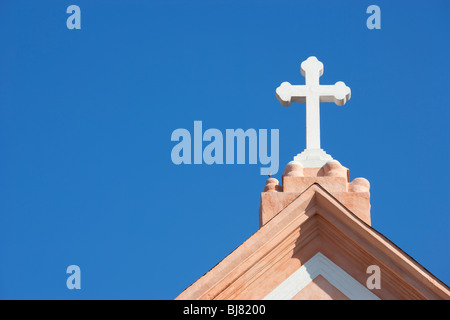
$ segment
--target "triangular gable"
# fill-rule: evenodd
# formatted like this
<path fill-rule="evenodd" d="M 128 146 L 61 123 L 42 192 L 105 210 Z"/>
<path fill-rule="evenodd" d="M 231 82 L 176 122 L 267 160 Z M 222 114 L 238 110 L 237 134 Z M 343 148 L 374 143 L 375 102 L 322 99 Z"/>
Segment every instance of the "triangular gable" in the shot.
<path fill-rule="evenodd" d="M 381 272 L 381 289 L 371 289 L 374 295 L 382 299 L 450 299 L 450 289 L 395 245 L 352 213 L 318 184 L 313 184 L 240 246 L 207 273 L 180 294 L 176 299 L 262 299 L 266 297 L 298 270 L 320 252 L 329 261 L 365 288 L 367 277 L 366 268 L 371 265 L 379 265 Z"/>

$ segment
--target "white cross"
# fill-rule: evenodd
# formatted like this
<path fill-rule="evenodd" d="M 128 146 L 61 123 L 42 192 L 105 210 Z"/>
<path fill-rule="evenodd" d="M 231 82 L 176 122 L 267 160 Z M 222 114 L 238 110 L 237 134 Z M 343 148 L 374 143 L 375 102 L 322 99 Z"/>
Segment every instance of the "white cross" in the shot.
<path fill-rule="evenodd" d="M 301 67 L 301 73 L 305 78 L 305 85 L 292 85 L 288 82 L 283 82 L 276 90 L 276 97 L 283 106 L 289 106 L 291 102 L 299 102 L 306 103 L 306 149 L 320 149 L 320 102 L 334 102 L 340 106 L 344 105 L 351 97 L 351 89 L 345 85 L 345 83 L 340 81 L 333 85 L 319 85 L 319 79 L 323 72 L 323 63 L 313 56 L 302 62 Z"/>

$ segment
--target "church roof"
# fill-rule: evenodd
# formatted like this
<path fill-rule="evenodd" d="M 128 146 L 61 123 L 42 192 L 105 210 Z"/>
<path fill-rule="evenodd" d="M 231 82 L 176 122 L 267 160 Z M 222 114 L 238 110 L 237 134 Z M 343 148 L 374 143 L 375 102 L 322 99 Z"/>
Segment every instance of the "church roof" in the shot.
<path fill-rule="evenodd" d="M 281 210 L 262 224 L 260 229 L 213 268 L 181 293 L 176 299 L 382 299 L 450 299 L 450 289 L 443 283 L 388 239 L 370 226 L 365 216 L 357 215 L 349 210 L 341 201 L 316 181 L 296 196 Z M 379 289 L 375 288 L 369 289 L 368 283 L 370 276 L 371 265 L 379 268 L 380 284 Z"/>

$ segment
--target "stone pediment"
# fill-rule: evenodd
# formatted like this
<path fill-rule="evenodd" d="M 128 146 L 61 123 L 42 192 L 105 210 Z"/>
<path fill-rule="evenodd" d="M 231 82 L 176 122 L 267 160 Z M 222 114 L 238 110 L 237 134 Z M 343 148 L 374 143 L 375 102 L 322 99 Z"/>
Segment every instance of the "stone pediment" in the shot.
<path fill-rule="evenodd" d="M 319 299 L 323 298 L 346 299 L 450 299 L 450 289 L 394 244 L 350 211 L 331 194 L 315 182 L 294 199 L 283 209 L 275 215 L 247 240 L 213 268 L 179 295 L 176 299 Z M 369 275 L 366 269 L 373 264 L 380 268 L 381 289 L 367 289 L 366 284 Z"/>

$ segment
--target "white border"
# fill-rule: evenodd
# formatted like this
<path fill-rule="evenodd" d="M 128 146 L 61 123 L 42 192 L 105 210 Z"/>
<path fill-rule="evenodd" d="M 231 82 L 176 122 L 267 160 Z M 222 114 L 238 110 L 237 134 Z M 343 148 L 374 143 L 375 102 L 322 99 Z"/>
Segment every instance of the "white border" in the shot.
<path fill-rule="evenodd" d="M 381 300 L 377 296 L 370 291 L 324 255 L 319 252 L 318 253 L 292 274 L 271 292 L 262 299 L 265 300 L 289 300 L 291 299 L 319 275 L 323 276 L 328 281 L 341 292 L 351 300 Z"/>

